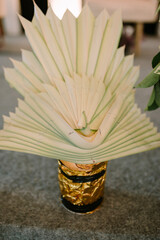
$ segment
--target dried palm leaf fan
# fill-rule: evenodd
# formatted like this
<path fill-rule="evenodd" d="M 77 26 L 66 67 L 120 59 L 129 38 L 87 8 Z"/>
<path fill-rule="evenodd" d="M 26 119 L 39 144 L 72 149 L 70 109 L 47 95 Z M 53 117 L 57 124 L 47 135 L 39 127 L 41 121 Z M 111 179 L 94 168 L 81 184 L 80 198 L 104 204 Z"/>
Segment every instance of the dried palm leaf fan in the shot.
<path fill-rule="evenodd" d="M 0 149 L 10 150 L 35 154 L 48 157 L 59 159 L 78 164 L 90 164 L 102 162 L 152 149 L 160 146 L 160 135 L 156 129 L 146 116 L 141 113 L 134 101 L 134 92 L 133 87 L 139 75 L 139 68 L 133 66 L 133 55 L 124 57 L 124 47 L 117 48 L 121 34 L 122 24 L 121 15 L 119 11 L 116 12 L 110 17 L 104 9 L 96 19 L 86 4 L 77 20 L 68 10 L 61 21 L 56 17 L 51 8 L 48 9 L 46 16 L 35 5 L 37 14 L 31 23 L 20 16 L 20 18 L 33 51 L 22 50 L 22 62 L 12 60 L 15 69 L 5 69 L 5 76 L 10 85 L 16 89 L 20 94 L 24 96 L 24 100 L 18 100 L 18 106 L 13 114 L 11 112 L 9 117 L 4 116 L 4 129 L 0 131 Z"/>
<path fill-rule="evenodd" d="M 86 4 L 77 20 L 68 10 L 62 20 L 58 19 L 50 7 L 45 17 L 36 5 L 36 15 L 31 23 L 20 16 L 20 18 L 33 51 L 22 50 L 22 62 L 13 61 L 14 69 L 5 69 L 5 76 L 10 85 L 24 96 L 24 100 L 19 100 L 15 113 L 10 113 L 10 117 L 4 116 L 4 129 L 0 131 L 0 149 L 4 149 L 29 153 L 60 159 L 59 166 L 59 177 L 62 201 L 67 208 L 75 212 L 84 213 L 89 213 L 96 209 L 102 201 L 106 170 L 106 161 L 155 148 L 160 146 L 160 137 L 153 125 L 140 111 L 134 101 L 134 92 L 133 87 L 139 75 L 139 67 L 133 67 L 133 55 L 124 57 L 124 47 L 117 49 L 122 27 L 121 13 L 117 11 L 110 17 L 106 11 L 102 12 L 96 19 Z"/>
<path fill-rule="evenodd" d="M 10 85 L 24 96 L 24 100 L 18 100 L 18 106 L 15 113 L 10 113 L 10 117 L 4 116 L 4 129 L 0 131 L 0 149 L 17 151 L 35 154 L 81 164 L 89 164 L 101 162 L 152 149 L 160 146 L 160 135 L 146 116 L 141 113 L 134 101 L 134 92 L 133 87 L 139 75 L 139 68 L 133 66 L 133 55 L 124 57 L 124 46 L 117 49 L 122 27 L 121 15 L 119 11 L 116 12 L 110 17 L 104 9 L 96 19 L 86 4 L 77 20 L 68 10 L 65 14 L 62 20 L 58 19 L 49 7 L 46 17 L 36 5 L 37 16 L 30 22 L 20 16 L 20 18 L 33 51 L 22 50 L 22 62 L 12 60 L 15 69 L 5 69 L 5 76 Z"/>

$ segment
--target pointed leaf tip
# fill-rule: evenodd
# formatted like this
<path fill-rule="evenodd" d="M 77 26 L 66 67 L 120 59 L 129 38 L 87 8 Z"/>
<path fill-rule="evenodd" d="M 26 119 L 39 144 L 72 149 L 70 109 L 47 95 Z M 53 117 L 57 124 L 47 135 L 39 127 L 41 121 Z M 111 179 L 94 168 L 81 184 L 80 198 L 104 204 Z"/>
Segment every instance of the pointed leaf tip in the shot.
<path fill-rule="evenodd" d="M 69 9 L 67 9 L 64 14 L 62 18 L 62 21 L 67 18 L 69 17 L 74 18 L 76 18 Z"/>
<path fill-rule="evenodd" d="M 43 16 L 41 15 L 46 16 L 44 14 L 37 4 L 34 2 L 34 12 L 35 10 L 34 15 L 38 14 L 37 15 Z"/>
<path fill-rule="evenodd" d="M 110 16 L 107 10 L 105 9 L 103 9 L 98 15 L 96 18 L 96 20 L 100 18 L 104 19 L 102 18 L 106 19 L 104 18 L 109 18 Z"/>
<path fill-rule="evenodd" d="M 22 16 L 23 15 L 18 14 L 19 19 L 21 23 L 25 21 L 29 21 Z"/>
<path fill-rule="evenodd" d="M 29 25 L 33 24 L 28 20 L 22 16 L 20 15 L 19 14 L 19 19 L 22 25 L 25 30 L 27 29 L 28 25 Z"/>
<path fill-rule="evenodd" d="M 82 10 L 78 18 L 86 14 L 87 15 L 89 16 L 90 15 L 94 17 L 94 15 L 91 9 L 87 3 L 86 3 L 82 9 Z"/>
<path fill-rule="evenodd" d="M 53 15 L 55 19 L 59 20 L 60 22 L 60 20 L 54 12 L 51 6 L 52 5 L 50 5 L 47 10 L 46 16 L 48 16 L 46 17 L 50 19 L 50 15 L 51 17 Z"/>

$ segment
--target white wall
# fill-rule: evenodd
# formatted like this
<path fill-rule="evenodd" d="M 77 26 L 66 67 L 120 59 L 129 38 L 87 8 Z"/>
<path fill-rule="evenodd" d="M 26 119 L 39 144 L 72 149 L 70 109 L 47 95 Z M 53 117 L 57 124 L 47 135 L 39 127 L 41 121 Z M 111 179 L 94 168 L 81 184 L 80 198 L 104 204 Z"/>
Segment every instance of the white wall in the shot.
<path fill-rule="evenodd" d="M 4 28 L 5 34 L 11 35 L 15 35 L 20 34 L 21 30 L 20 24 L 18 18 L 17 13 L 20 13 L 20 4 L 19 0 L 5 0 L 6 14 L 4 18 Z"/>
<path fill-rule="evenodd" d="M 63 15 L 68 8 L 71 12 L 72 12 L 75 17 L 78 17 L 79 13 L 80 15 L 82 5 L 82 1 L 80 0 L 49 0 L 49 4 L 51 5 L 54 12 L 61 20 L 63 16 Z"/>

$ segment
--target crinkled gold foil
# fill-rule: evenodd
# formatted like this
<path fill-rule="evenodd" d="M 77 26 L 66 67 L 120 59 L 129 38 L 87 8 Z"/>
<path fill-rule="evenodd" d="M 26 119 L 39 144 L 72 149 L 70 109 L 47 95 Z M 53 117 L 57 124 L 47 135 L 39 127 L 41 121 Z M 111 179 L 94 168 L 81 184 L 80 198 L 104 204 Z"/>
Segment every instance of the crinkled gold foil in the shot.
<path fill-rule="evenodd" d="M 106 173 L 102 176 L 99 178 L 94 180 L 94 181 L 83 183 L 76 183 L 64 176 L 61 172 L 60 168 L 62 169 L 64 173 L 70 176 L 90 176 L 98 173 L 104 170 L 106 170 L 107 164 L 107 162 L 98 164 L 99 165 L 93 165 L 92 170 L 89 172 L 83 171 L 78 171 L 72 170 L 68 168 L 59 161 L 59 172 L 58 176 L 59 180 L 61 193 L 62 197 L 69 201 L 72 204 L 81 206 L 94 203 L 96 201 L 100 198 L 103 197 L 104 192 L 104 188 Z"/>

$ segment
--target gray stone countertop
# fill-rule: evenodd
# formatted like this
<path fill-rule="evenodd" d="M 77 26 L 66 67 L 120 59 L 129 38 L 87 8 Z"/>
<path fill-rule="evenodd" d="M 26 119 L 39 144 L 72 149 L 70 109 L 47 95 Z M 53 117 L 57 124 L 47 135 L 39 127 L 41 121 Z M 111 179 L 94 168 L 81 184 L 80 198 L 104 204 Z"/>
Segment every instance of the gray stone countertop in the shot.
<path fill-rule="evenodd" d="M 143 240 L 160 240 L 160 149 L 156 149 L 151 151 L 119 159 L 112 161 L 108 163 L 107 176 L 105 188 L 104 200 L 101 206 L 97 211 L 90 215 L 80 215 L 69 212 L 61 205 L 57 173 L 58 164 L 56 160 L 27 154 L 5 151 L 0 151 L 0 240 L 93 240 Z M 10 89 L 4 80 L 2 68 L 0 68 L 0 128 L 2 128 L 2 114 L 8 114 L 9 111 L 14 111 L 19 95 L 12 89 Z M 157 40 L 151 44 L 151 54 L 149 52 L 147 43 L 144 41 L 142 57 L 136 59 L 136 63 L 141 65 L 141 71 L 140 80 L 150 71 L 150 63 L 151 55 L 157 51 Z M 150 90 L 137 90 L 136 97 L 136 101 L 143 110 L 150 94 Z M 160 131 L 160 109 L 148 114 Z M 9 55 L 3 52 L 0 57 L 0 63 L 3 62 L 3 66 L 11 66 L 8 59 Z M 12 53 L 13 58 L 20 59 L 19 53 Z"/>

